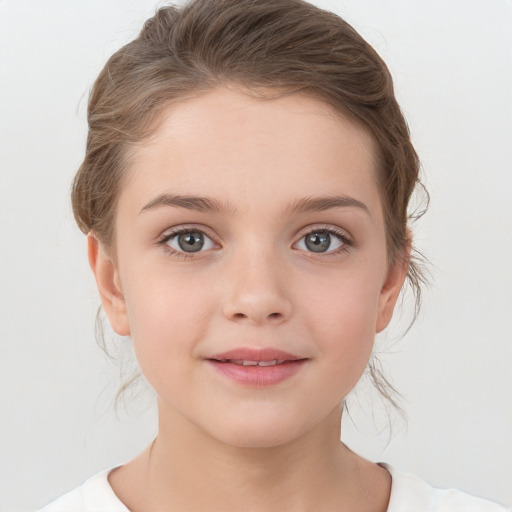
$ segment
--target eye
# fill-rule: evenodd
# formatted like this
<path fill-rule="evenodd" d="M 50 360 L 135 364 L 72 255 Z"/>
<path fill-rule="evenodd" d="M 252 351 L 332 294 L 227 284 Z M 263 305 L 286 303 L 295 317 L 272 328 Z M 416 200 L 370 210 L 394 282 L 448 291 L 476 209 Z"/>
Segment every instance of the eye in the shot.
<path fill-rule="evenodd" d="M 215 244 L 205 233 L 199 230 L 194 230 L 188 229 L 186 230 L 182 230 L 168 234 L 161 241 L 161 243 L 166 245 L 174 251 L 178 252 L 191 253 L 197 252 L 214 248 Z"/>
<path fill-rule="evenodd" d="M 343 234 L 331 229 L 316 229 L 311 231 L 301 238 L 297 245 L 298 249 L 316 253 L 322 253 L 333 252 L 346 245 L 350 245 L 349 241 Z"/>

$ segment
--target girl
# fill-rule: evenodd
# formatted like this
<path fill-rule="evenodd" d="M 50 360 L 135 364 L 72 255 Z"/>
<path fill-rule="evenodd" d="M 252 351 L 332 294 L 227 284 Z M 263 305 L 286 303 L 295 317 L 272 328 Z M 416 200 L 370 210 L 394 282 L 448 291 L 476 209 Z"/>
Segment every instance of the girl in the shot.
<path fill-rule="evenodd" d="M 452 490 L 442 491 L 387 465 L 368 462 L 339 441 L 343 403 L 369 364 L 375 335 L 386 328 L 406 279 L 418 294 L 423 275 L 415 260 L 406 207 L 418 181 L 419 162 L 394 95 L 389 71 L 374 50 L 341 18 L 299 0 L 196 0 L 181 8 L 165 7 L 146 23 L 139 37 L 113 55 L 96 81 L 89 103 L 89 131 L 86 154 L 73 185 L 73 208 L 78 225 L 87 236 L 89 260 L 110 326 L 120 336 L 130 336 L 143 374 L 158 396 L 159 432 L 150 446 L 134 460 L 95 476 L 79 488 L 45 507 L 43 511 L 322 511 L 503 510 L 501 506 Z M 371 371 L 380 391 L 390 394 L 376 370 Z"/>

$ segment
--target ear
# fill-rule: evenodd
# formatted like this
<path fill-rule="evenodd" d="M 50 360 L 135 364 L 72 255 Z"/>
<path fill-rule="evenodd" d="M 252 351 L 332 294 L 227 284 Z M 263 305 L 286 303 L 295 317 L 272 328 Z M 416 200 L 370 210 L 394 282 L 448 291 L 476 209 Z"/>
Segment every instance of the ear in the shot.
<path fill-rule="evenodd" d="M 89 233 L 87 238 L 89 263 L 95 277 L 103 308 L 108 318 L 112 328 L 119 336 L 128 336 L 130 332 L 125 300 L 120 283 L 118 272 L 114 263 L 94 234 Z"/>
<path fill-rule="evenodd" d="M 407 236 L 407 245 L 396 257 L 394 262 L 389 266 L 388 271 L 380 292 L 379 303 L 379 310 L 376 325 L 376 332 L 378 333 L 382 331 L 387 327 L 391 320 L 393 313 L 400 291 L 407 276 L 411 251 L 410 233 L 408 231 Z"/>

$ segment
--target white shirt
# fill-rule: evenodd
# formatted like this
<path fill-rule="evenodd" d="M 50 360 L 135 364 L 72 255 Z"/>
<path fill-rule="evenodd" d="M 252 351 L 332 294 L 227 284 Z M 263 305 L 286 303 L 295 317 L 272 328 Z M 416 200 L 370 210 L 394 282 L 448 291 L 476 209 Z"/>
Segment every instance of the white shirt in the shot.
<path fill-rule="evenodd" d="M 435 489 L 414 475 L 400 472 L 386 464 L 379 464 L 389 471 L 392 477 L 392 483 L 390 499 L 387 512 L 512 512 L 512 510 L 492 502 L 472 496 L 461 491 L 453 489 Z M 103 471 L 92 477 L 79 487 L 64 495 L 40 510 L 40 512 L 130 512 L 115 494 L 108 481 L 108 475 L 114 468 Z"/>

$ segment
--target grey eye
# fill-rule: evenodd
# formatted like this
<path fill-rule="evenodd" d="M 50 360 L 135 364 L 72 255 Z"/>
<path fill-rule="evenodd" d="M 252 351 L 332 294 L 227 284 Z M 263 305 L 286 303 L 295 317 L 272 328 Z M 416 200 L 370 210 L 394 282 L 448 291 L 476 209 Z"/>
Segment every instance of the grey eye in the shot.
<path fill-rule="evenodd" d="M 210 238 L 200 231 L 185 231 L 172 236 L 167 243 L 172 249 L 183 252 L 192 253 L 213 248 L 214 244 Z"/>
<path fill-rule="evenodd" d="M 322 253 L 334 250 L 342 246 L 344 242 L 340 237 L 326 230 L 319 230 L 310 232 L 299 241 L 298 246 L 299 249 L 317 253 Z"/>

